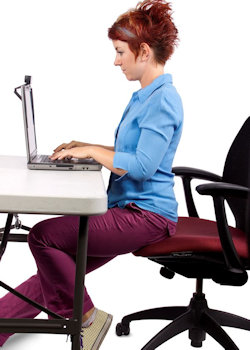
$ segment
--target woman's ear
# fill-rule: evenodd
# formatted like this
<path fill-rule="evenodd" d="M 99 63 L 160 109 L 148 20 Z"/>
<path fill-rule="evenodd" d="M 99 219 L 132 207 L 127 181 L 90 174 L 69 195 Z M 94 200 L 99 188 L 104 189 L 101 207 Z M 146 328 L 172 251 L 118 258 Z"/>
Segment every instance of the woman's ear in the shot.
<path fill-rule="evenodd" d="M 151 56 L 152 52 L 150 51 L 152 51 L 148 44 L 146 43 L 141 43 L 140 47 L 140 51 L 139 55 L 141 59 L 142 62 L 148 61 Z"/>

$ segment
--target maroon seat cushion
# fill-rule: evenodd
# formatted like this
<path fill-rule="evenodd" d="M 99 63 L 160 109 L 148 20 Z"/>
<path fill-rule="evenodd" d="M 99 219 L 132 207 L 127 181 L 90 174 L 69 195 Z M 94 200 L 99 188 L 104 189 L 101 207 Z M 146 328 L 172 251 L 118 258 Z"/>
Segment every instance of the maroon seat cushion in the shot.
<path fill-rule="evenodd" d="M 176 233 L 175 235 L 155 244 L 149 245 L 142 248 L 133 253 L 133 255 L 146 257 L 167 255 L 174 252 L 182 252 L 186 251 L 199 252 L 221 252 L 222 250 L 216 222 L 197 218 L 187 217 L 179 217 L 177 227 Z M 236 228 L 230 227 L 230 229 L 236 249 L 240 257 L 244 258 L 248 258 L 248 249 L 246 236 L 244 232 Z"/>

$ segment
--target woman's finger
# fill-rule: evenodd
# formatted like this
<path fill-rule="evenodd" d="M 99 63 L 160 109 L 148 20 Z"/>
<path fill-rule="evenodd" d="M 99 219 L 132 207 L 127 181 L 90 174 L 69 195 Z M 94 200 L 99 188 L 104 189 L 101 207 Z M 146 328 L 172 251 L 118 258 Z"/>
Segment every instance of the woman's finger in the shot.
<path fill-rule="evenodd" d="M 64 143 L 60 145 L 55 149 L 53 150 L 54 152 L 55 153 L 60 151 L 65 148 L 67 144 L 65 143 Z"/>

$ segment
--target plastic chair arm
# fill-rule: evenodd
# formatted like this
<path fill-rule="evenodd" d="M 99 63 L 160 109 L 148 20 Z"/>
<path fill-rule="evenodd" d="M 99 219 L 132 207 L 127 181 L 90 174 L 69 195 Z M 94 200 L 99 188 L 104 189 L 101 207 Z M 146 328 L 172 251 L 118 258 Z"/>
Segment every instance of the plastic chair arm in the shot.
<path fill-rule="evenodd" d="M 249 198 L 250 192 L 249 188 L 233 184 L 219 182 L 221 183 L 212 183 L 200 185 L 196 188 L 199 194 L 204 195 L 211 195 L 213 198 L 215 212 L 218 231 L 224 255 L 225 259 L 228 269 L 231 273 L 230 280 L 235 278 L 234 285 L 243 285 L 247 280 L 248 276 L 235 248 L 235 247 L 229 228 L 226 215 L 225 206 L 225 201 L 226 197 L 230 197 L 234 196 L 239 197 L 245 199 Z M 228 279 L 225 275 L 225 281 Z M 221 279 L 219 283 L 222 283 Z"/>
<path fill-rule="evenodd" d="M 215 183 L 203 184 L 196 187 L 197 192 L 202 195 L 221 196 L 225 198 L 229 196 L 239 197 L 242 198 L 247 199 L 250 194 L 250 189 L 246 187 L 228 183 L 220 182 L 219 183 Z"/>
<path fill-rule="evenodd" d="M 189 167 L 174 167 L 172 170 L 173 174 L 174 172 L 176 176 L 193 178 L 198 179 L 206 180 L 211 181 L 215 181 L 217 182 L 222 180 L 222 177 L 213 173 L 200 169 Z"/>
<path fill-rule="evenodd" d="M 182 179 L 185 196 L 188 213 L 190 217 L 199 217 L 196 208 L 193 197 L 191 186 L 191 180 L 195 178 L 196 179 L 201 179 L 211 181 L 221 181 L 221 177 L 215 174 L 199 169 L 188 167 L 175 167 L 171 170 L 176 176 L 180 176 Z"/>

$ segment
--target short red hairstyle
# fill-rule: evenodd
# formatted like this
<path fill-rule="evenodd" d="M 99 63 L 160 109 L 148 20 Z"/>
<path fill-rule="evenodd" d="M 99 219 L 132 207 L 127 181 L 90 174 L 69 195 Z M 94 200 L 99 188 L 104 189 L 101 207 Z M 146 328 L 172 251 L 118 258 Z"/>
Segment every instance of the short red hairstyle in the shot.
<path fill-rule="evenodd" d="M 131 51 L 134 53 L 136 58 L 138 57 L 142 43 L 147 43 L 153 50 L 156 63 L 164 64 L 171 56 L 178 41 L 178 31 L 173 22 L 171 5 L 163 0 L 144 0 L 143 2 L 139 2 L 135 8 L 129 10 L 120 16 L 108 31 L 108 37 L 113 40 L 119 40 L 127 42 Z"/>

